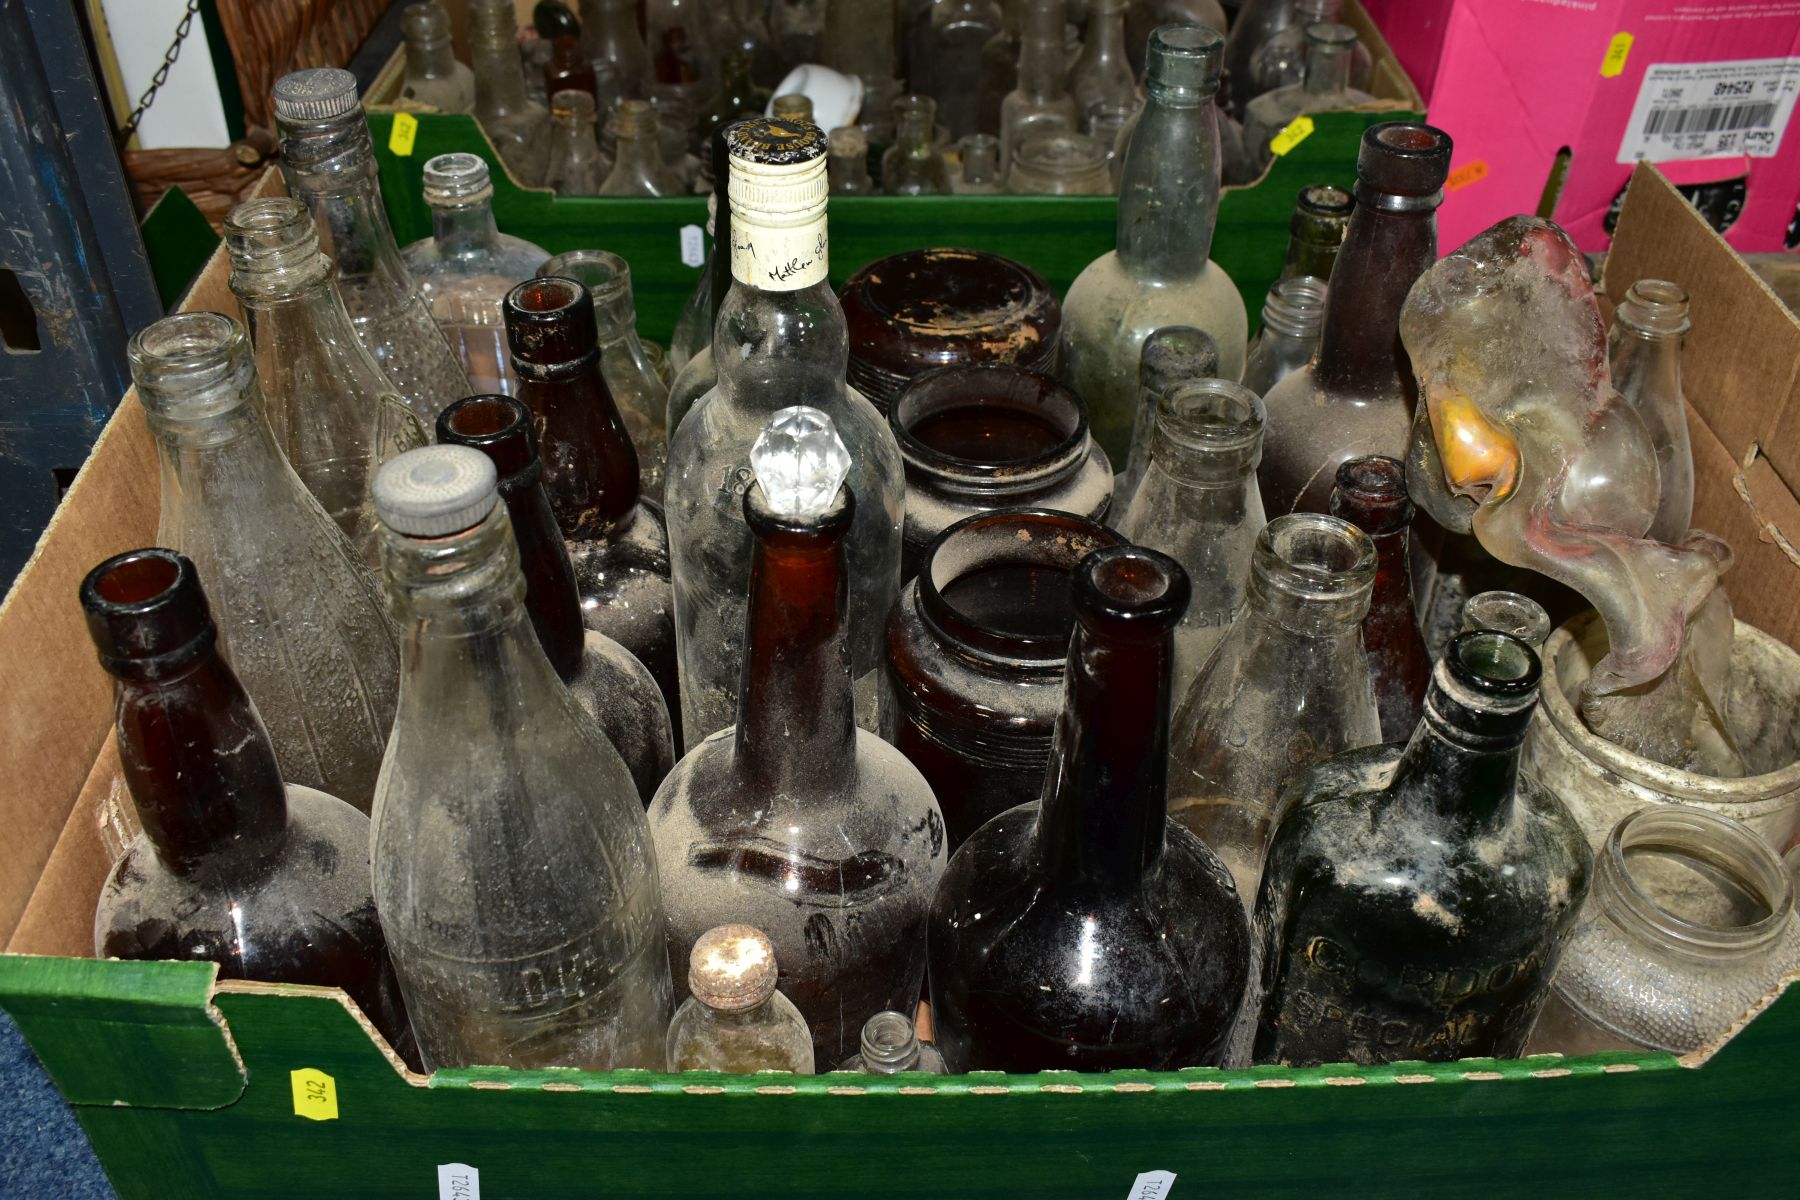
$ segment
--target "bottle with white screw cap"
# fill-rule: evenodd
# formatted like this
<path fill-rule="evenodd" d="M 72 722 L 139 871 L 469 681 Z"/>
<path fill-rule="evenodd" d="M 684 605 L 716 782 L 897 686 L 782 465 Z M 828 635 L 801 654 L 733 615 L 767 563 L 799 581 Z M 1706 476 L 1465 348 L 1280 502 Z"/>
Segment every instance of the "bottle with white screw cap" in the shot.
<path fill-rule="evenodd" d="M 661 1067 L 671 991 L 656 866 L 636 788 L 621 757 L 559 680 L 529 620 L 517 548 L 490 458 L 467 446 L 439 445 L 406 452 L 383 466 L 374 484 L 388 588 L 405 635 L 399 708 L 383 762 L 372 835 L 376 905 L 427 1069 L 485 1064 L 532 1068 L 562 1066 L 596 1070 Z"/>
<path fill-rule="evenodd" d="M 778 974 L 774 948 L 767 936 L 749 925 L 735 924 L 711 928 L 694 943 L 688 962 L 689 997 L 677 1010 L 667 1034 L 667 1069 L 673 1072 L 701 1070 L 741 1075 L 771 1070 L 813 1075 L 815 1067 L 811 1036 L 805 1018 L 777 987 Z"/>
<path fill-rule="evenodd" d="M 353 75 L 339 68 L 313 68 L 285 74 L 273 87 L 274 108 L 281 140 L 281 164 L 290 194 L 311 208 L 321 247 L 336 267 L 338 285 L 359 337 L 426 429 L 444 406 L 470 392 L 467 374 L 426 307 L 406 267 L 389 224 L 379 186 L 373 146 Z"/>
<path fill-rule="evenodd" d="M 847 483 L 856 500 L 846 544 L 849 569 L 849 653 L 858 688 L 857 718 L 864 728 L 880 731 L 884 620 L 899 588 L 905 472 L 894 435 L 873 405 L 846 383 L 848 336 L 842 308 L 828 281 L 826 137 L 817 127 L 757 117 L 734 125 L 728 134 L 730 231 L 728 254 L 734 281 L 716 317 L 713 359 L 719 380 L 675 426 L 664 491 L 676 588 L 675 613 L 685 736 L 689 744 L 733 723 L 745 645 L 747 582 L 753 539 L 741 503 L 752 482 L 751 446 L 779 411 L 803 404 L 827 416 L 849 456 Z"/>

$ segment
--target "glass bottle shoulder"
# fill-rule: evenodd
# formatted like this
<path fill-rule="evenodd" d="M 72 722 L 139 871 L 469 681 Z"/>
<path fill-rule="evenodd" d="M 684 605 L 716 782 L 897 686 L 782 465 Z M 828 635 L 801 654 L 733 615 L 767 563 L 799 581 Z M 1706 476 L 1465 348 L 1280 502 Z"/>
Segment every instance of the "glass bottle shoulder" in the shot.
<path fill-rule="evenodd" d="M 1137 360 L 1143 338 L 1156 329 L 1173 324 L 1192 325 L 1212 335 L 1219 349 L 1220 377 L 1236 380 L 1242 374 L 1247 348 L 1247 311 L 1235 284 L 1221 267 L 1209 260 L 1203 272 L 1187 279 L 1146 279 L 1132 275 L 1115 249 L 1094 260 L 1077 277 L 1064 301 L 1062 337 L 1065 350 L 1090 356 L 1116 345 L 1113 356 L 1134 392 L 1137 378 Z"/>

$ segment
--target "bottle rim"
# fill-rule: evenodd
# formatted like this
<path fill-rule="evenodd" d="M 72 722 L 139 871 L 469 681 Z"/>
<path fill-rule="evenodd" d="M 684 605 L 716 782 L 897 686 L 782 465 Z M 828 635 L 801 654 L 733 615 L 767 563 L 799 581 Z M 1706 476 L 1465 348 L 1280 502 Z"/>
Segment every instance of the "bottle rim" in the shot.
<path fill-rule="evenodd" d="M 932 475 L 949 486 L 991 493 L 1013 493 L 1032 490 L 1078 469 L 1091 447 L 1086 408 L 1074 392 L 1047 374 L 1006 362 L 981 362 L 938 367 L 915 376 L 889 407 L 888 421 L 907 467 Z M 976 459 L 957 455 L 924 442 L 915 431 L 934 416 L 984 409 L 1030 414 L 1059 431 L 1061 439 L 1039 453 L 1017 457 Z"/>

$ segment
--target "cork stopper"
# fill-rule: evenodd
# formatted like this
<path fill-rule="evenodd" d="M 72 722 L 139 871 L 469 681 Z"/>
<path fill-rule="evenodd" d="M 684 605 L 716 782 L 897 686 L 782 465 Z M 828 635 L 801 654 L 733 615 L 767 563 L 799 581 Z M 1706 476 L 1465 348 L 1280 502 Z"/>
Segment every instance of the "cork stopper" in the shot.
<path fill-rule="evenodd" d="M 777 970 L 773 946 L 768 937 L 756 928 L 741 923 L 714 927 L 701 935 L 692 948 L 689 965 L 689 986 L 695 998 L 708 1007 L 725 1012 L 746 1011 L 765 1003 L 776 990 Z"/>

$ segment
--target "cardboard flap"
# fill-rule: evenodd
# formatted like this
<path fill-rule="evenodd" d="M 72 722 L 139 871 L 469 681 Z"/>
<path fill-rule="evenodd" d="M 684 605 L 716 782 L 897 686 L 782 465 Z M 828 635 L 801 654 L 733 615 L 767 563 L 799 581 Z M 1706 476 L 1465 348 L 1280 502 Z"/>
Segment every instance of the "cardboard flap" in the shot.
<path fill-rule="evenodd" d="M 4 955 L 0 957 L 0 1000 L 70 1104 L 207 1110 L 222 1108 L 238 1100 L 247 1086 L 244 1069 L 218 1011 L 211 1004 L 217 966 L 210 963 L 154 963 Z"/>

